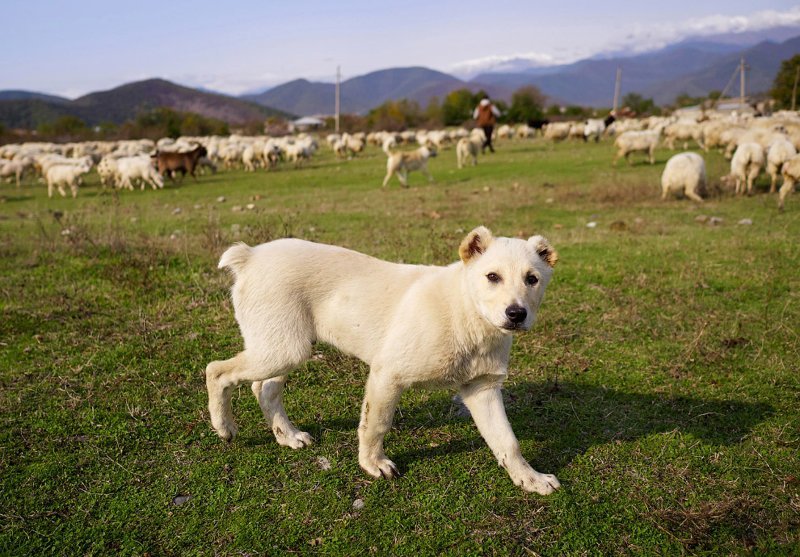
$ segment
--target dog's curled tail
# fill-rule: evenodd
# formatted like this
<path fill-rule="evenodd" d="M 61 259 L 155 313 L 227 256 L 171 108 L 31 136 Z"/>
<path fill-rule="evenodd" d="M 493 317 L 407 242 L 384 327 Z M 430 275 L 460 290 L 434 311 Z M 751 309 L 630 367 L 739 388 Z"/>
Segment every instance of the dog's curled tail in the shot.
<path fill-rule="evenodd" d="M 243 242 L 237 242 L 223 253 L 218 264 L 218 268 L 229 268 L 234 274 L 238 274 L 250 258 L 254 249 Z"/>

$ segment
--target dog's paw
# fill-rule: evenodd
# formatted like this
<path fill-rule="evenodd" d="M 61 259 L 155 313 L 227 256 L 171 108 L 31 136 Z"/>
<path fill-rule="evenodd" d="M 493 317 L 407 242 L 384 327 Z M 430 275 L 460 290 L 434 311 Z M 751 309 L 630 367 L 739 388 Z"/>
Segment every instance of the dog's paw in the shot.
<path fill-rule="evenodd" d="M 280 428 L 275 428 L 274 433 L 277 443 L 280 445 L 289 447 L 293 449 L 298 449 L 313 445 L 313 439 L 311 435 L 306 432 L 296 430 L 283 432 Z"/>
<path fill-rule="evenodd" d="M 515 480 L 513 482 L 527 492 L 537 493 L 541 495 L 548 495 L 560 488 L 560 483 L 554 475 L 550 474 L 544 474 L 531 470 L 531 472 Z"/>
<path fill-rule="evenodd" d="M 238 433 L 238 428 L 235 423 L 231 422 L 227 422 L 215 423 L 212 422 L 212 426 L 221 439 L 231 443 Z"/>
<path fill-rule="evenodd" d="M 392 479 L 400 476 L 400 472 L 394 463 L 390 460 L 384 457 L 379 459 L 370 460 L 364 459 L 359 459 L 359 464 L 364 471 L 376 478 Z"/>

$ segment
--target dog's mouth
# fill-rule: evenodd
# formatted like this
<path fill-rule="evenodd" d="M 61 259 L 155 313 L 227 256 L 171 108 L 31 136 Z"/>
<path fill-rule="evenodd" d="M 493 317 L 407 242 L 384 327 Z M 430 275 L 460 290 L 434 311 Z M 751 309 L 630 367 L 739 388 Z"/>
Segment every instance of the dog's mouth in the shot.
<path fill-rule="evenodd" d="M 501 326 L 501 329 L 508 331 L 526 331 L 527 329 L 523 323 L 506 322 L 505 324 Z"/>

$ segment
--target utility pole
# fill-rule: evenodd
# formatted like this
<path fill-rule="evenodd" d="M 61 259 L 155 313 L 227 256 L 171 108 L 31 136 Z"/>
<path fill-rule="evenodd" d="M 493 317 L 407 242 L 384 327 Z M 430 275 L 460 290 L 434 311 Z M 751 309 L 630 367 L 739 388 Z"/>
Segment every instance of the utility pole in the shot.
<path fill-rule="evenodd" d="M 621 67 L 618 67 L 616 72 L 615 89 L 614 91 L 613 108 L 612 110 L 615 115 L 618 107 L 621 84 L 621 79 L 622 71 Z"/>
<path fill-rule="evenodd" d="M 335 93 L 335 132 L 338 133 L 340 129 L 340 78 L 341 80 L 340 66 L 337 66 L 336 80 Z"/>
<path fill-rule="evenodd" d="M 745 61 L 744 57 L 741 57 L 740 64 L 740 110 L 744 110 L 745 100 Z"/>
<path fill-rule="evenodd" d="M 796 100 L 798 84 L 798 78 L 800 78 L 800 63 L 796 68 L 796 72 L 793 89 L 792 98 L 791 111 L 795 111 L 796 104 Z"/>

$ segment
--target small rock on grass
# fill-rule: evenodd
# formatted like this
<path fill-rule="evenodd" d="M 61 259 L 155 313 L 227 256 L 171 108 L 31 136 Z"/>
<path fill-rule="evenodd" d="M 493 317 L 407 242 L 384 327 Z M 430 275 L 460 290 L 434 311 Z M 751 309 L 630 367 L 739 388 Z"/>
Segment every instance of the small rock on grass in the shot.
<path fill-rule="evenodd" d="M 317 463 L 321 470 L 326 471 L 330 470 L 331 469 L 331 465 L 329 461 L 326 457 L 320 455 L 317 459 Z"/>
<path fill-rule="evenodd" d="M 226 200 L 225 196 L 220 196 L 215 200 L 219 203 L 222 203 L 226 201 Z"/>
<path fill-rule="evenodd" d="M 361 510 L 365 507 L 365 502 L 361 499 L 359 498 L 354 500 L 352 504 L 352 508 L 356 511 L 360 511 Z"/>
<path fill-rule="evenodd" d="M 189 501 L 193 497 L 190 495 L 176 495 L 172 500 L 172 504 L 176 506 L 180 506 Z"/>
<path fill-rule="evenodd" d="M 587 229 L 588 228 L 596 228 L 598 223 L 594 221 L 591 221 L 586 224 Z"/>
<path fill-rule="evenodd" d="M 751 225 L 753 224 L 753 220 L 749 218 L 746 218 L 739 220 L 737 224 L 740 225 Z"/>

